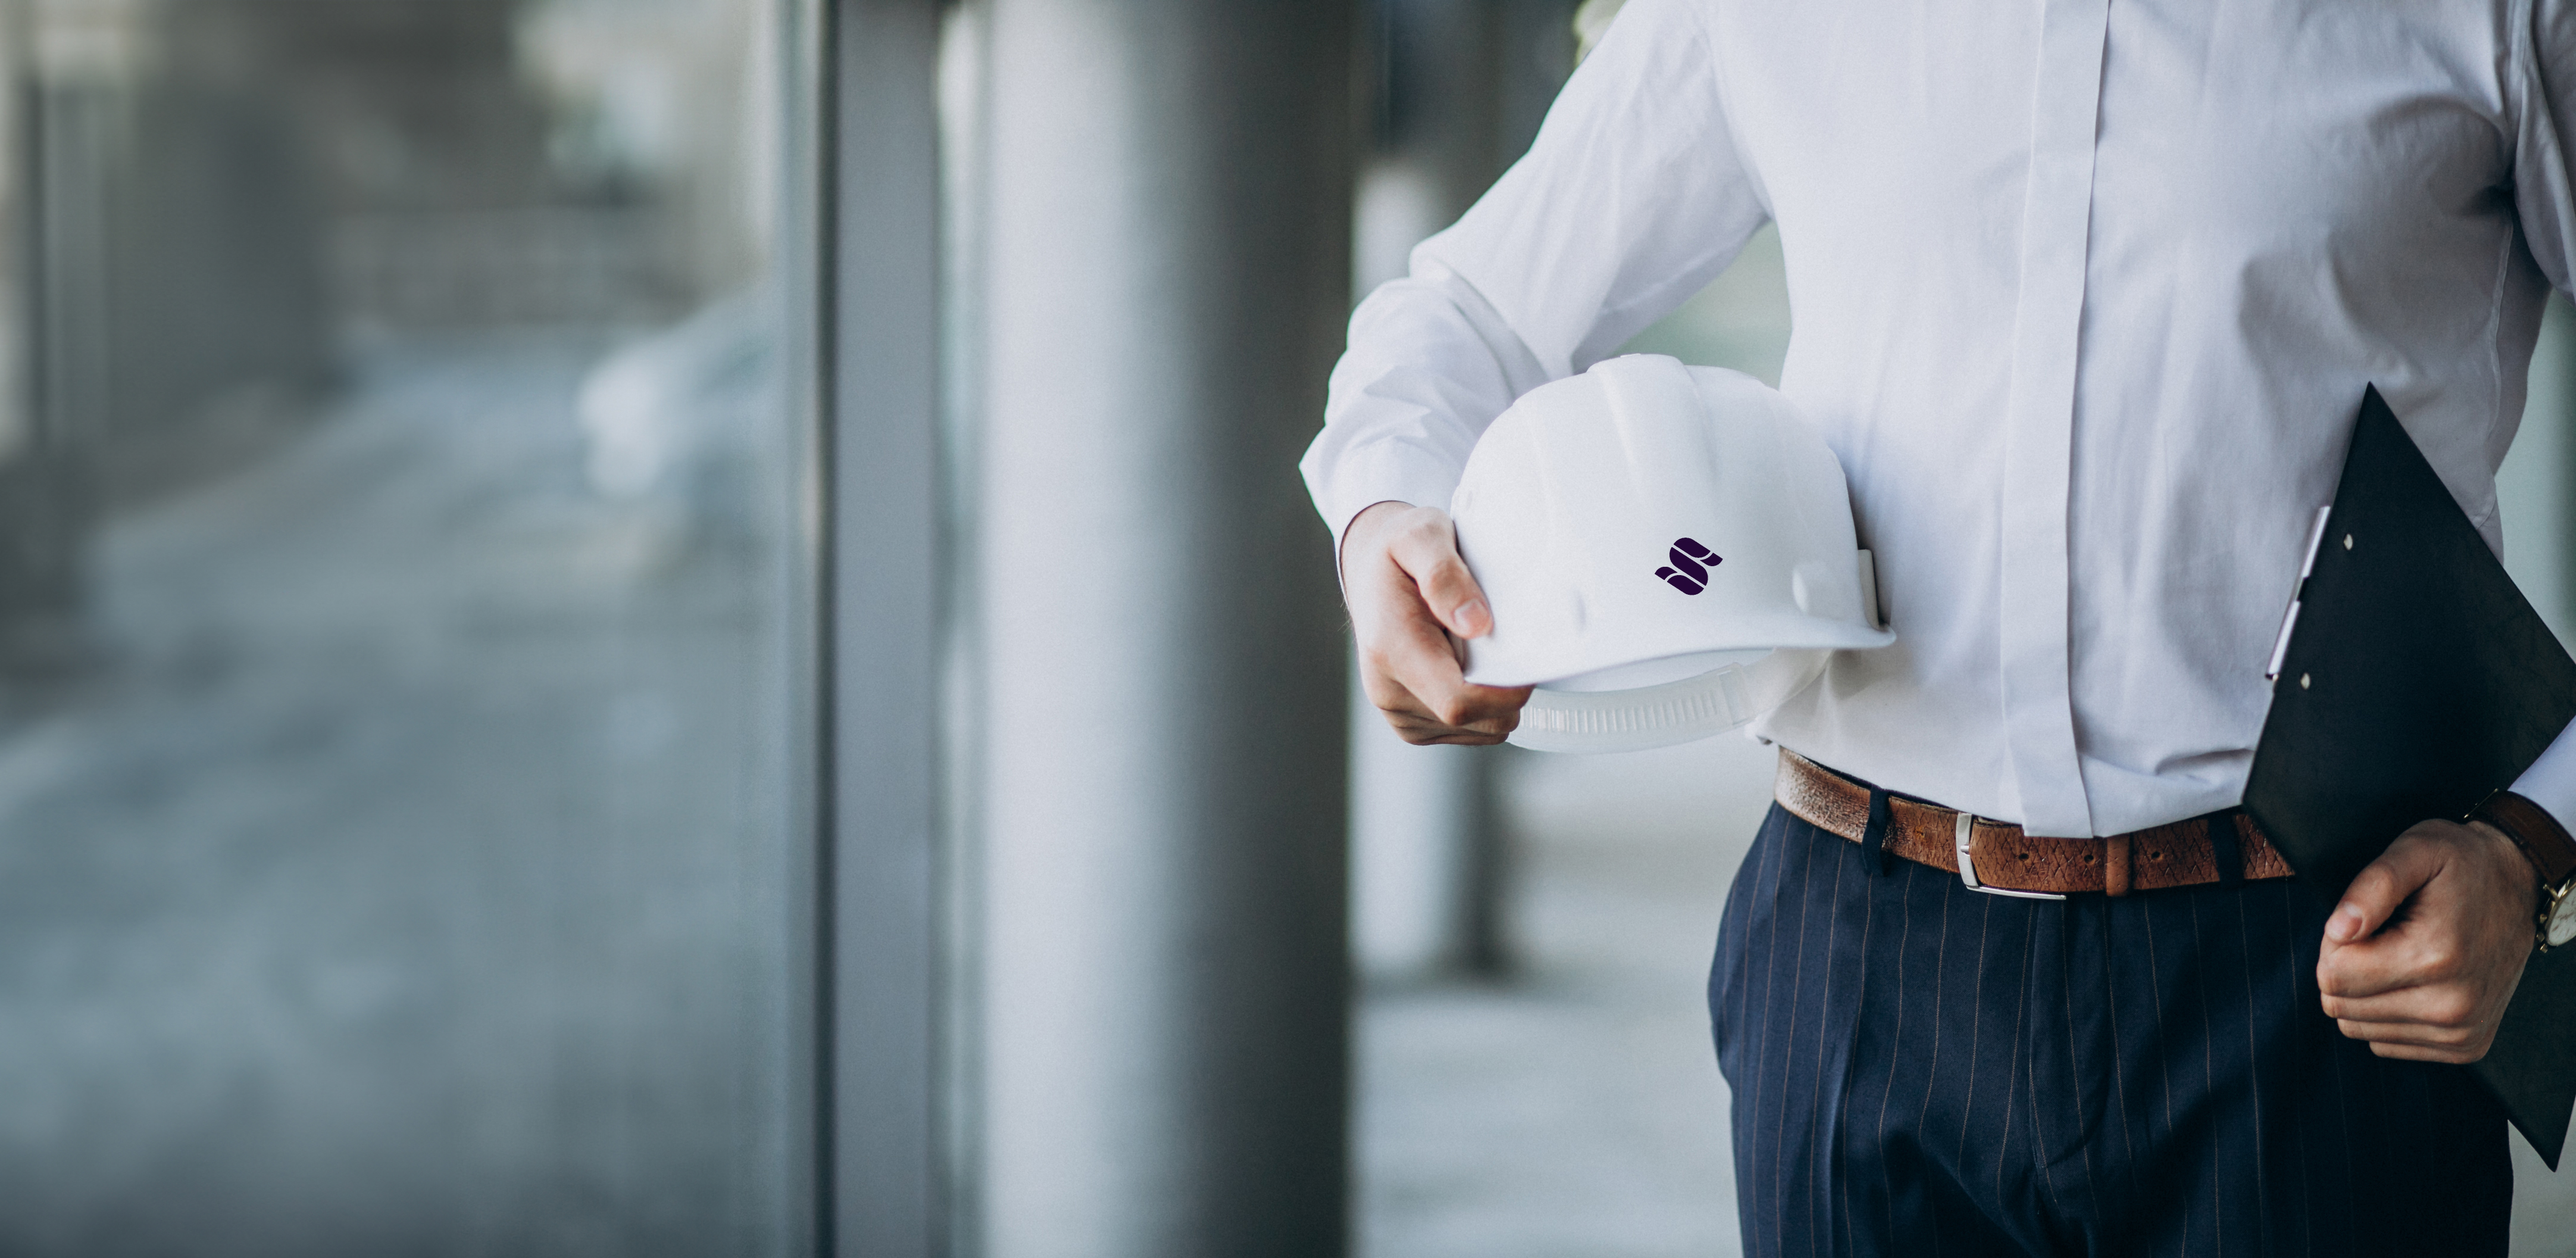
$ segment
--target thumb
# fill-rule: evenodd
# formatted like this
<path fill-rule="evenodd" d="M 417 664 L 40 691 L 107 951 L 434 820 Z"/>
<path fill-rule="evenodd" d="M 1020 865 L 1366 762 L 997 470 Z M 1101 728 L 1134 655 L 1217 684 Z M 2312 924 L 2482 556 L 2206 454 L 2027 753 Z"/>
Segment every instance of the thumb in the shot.
<path fill-rule="evenodd" d="M 1485 636 L 1493 630 L 1493 616 L 1482 591 L 1463 561 L 1453 555 L 1434 566 L 1421 580 L 1420 588 L 1427 605 L 1440 610 L 1437 614 L 1444 626 L 1463 640 Z"/>
<path fill-rule="evenodd" d="M 2402 905 L 2438 873 L 2442 864 L 2438 847 L 2403 837 L 2358 875 L 2348 887 L 2326 926 L 2327 937 L 2340 945 L 2365 939 L 2381 928 Z"/>
<path fill-rule="evenodd" d="M 1402 538 L 1394 552 L 1398 564 L 1414 579 L 1422 603 L 1448 631 L 1463 639 L 1477 638 L 1493 630 L 1492 614 L 1480 588 L 1457 550 L 1452 530 L 1421 531 Z"/>

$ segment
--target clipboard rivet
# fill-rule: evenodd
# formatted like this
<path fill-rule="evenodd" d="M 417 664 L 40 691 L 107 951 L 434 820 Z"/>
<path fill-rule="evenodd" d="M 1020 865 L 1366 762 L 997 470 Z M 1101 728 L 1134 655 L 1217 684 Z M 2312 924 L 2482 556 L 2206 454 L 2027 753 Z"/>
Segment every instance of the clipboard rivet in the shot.
<path fill-rule="evenodd" d="M 2299 680 L 2300 687 L 2304 690 L 2309 689 L 2311 685 L 2311 674 L 2303 673 Z"/>
<path fill-rule="evenodd" d="M 2348 533 L 2343 536 L 2343 547 L 2348 551 L 2354 549 L 2355 542 L 2352 534 Z"/>

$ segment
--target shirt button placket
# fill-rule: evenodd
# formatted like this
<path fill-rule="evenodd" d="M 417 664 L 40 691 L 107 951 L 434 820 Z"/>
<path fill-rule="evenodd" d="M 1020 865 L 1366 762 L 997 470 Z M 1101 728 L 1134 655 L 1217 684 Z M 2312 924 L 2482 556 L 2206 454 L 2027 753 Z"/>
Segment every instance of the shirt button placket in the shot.
<path fill-rule="evenodd" d="M 2026 190 L 2002 481 L 2001 522 L 2001 667 L 2007 744 L 2025 827 L 2038 835 L 2091 835 L 2091 814 L 2077 755 L 2071 693 L 2069 543 L 2069 489 L 2080 326 L 2083 315 L 2097 126 L 2108 16 L 2107 0 L 2048 0 L 2042 18 L 2031 122 L 2031 157 Z"/>

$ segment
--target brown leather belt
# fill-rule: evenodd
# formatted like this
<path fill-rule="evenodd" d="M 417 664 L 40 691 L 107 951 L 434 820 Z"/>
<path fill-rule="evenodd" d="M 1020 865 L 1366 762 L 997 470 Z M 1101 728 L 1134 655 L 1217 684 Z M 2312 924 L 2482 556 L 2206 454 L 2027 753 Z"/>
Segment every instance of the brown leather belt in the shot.
<path fill-rule="evenodd" d="M 2212 841 L 2211 820 L 2231 821 L 2244 879 L 2288 878 L 2294 871 L 2247 815 L 2233 811 L 2104 838 L 2059 838 L 2025 835 L 2018 825 L 1985 820 L 1932 804 L 1890 794 L 1885 852 L 1956 875 L 1973 889 L 2030 898 L 2095 892 L 2119 897 L 2137 891 L 2221 882 L 2220 853 Z M 1855 842 L 1863 842 L 1869 818 L 1871 788 L 1782 749 L 1774 796 L 1785 810 L 1819 828 Z"/>

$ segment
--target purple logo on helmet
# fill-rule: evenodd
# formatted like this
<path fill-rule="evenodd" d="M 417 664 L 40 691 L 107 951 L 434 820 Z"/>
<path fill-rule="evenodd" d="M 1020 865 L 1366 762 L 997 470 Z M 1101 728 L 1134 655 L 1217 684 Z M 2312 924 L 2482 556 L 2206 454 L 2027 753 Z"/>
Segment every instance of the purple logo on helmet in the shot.
<path fill-rule="evenodd" d="M 1655 575 L 1686 595 L 1696 595 L 1706 589 L 1710 576 L 1709 570 L 1722 563 L 1722 559 L 1704 545 L 1689 537 L 1683 537 L 1676 540 L 1668 551 L 1669 566 L 1658 568 Z"/>

